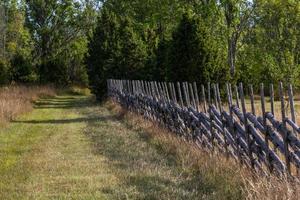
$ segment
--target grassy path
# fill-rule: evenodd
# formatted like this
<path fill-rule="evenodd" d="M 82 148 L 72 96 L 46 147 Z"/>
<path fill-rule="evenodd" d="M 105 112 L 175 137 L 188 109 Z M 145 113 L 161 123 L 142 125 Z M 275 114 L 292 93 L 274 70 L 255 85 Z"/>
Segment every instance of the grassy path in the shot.
<path fill-rule="evenodd" d="M 49 99 L 43 99 L 38 102 L 33 112 L 19 118 L 7 127 L 0 129 L 0 199 L 150 199 L 215 199 L 213 186 L 205 185 L 196 188 L 195 185 L 200 185 L 200 180 L 194 177 L 184 176 L 174 160 L 162 153 L 150 142 L 142 131 L 133 130 L 122 121 L 118 119 L 104 107 L 96 105 L 87 96 L 59 96 Z"/>

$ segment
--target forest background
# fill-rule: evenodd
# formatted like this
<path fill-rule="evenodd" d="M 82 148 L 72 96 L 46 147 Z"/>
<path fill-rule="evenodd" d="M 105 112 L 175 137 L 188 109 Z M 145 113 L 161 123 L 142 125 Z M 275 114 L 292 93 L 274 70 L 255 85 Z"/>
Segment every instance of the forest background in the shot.
<path fill-rule="evenodd" d="M 106 78 L 155 80 L 160 81 L 195 81 L 199 84 L 210 82 L 217 82 L 221 84 L 226 82 L 252 84 L 257 88 L 261 82 L 267 84 L 280 82 L 292 83 L 296 88 L 300 86 L 299 78 L 300 74 L 300 1 L 294 0 L 139 0 L 2 0 L 0 7 L 0 85 L 14 83 L 39 84 L 54 83 L 58 85 L 68 85 L 73 84 L 89 86 L 98 99 L 102 99 L 106 95 Z"/>

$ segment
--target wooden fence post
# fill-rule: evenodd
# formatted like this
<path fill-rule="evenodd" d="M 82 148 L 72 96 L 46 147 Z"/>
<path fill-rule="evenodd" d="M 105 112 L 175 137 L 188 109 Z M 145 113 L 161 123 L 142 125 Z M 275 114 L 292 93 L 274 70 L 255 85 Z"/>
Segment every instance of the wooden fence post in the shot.
<path fill-rule="evenodd" d="M 196 108 L 198 112 L 200 111 L 199 108 L 199 99 L 197 86 L 196 82 L 193 82 L 193 86 L 195 93 L 196 107 Z"/>
<path fill-rule="evenodd" d="M 229 129 L 230 133 L 232 133 L 234 138 L 237 151 L 237 154 L 240 165 L 244 164 L 243 163 L 243 162 L 241 154 L 240 146 L 239 145 L 237 132 L 234 124 L 233 109 L 233 102 L 231 85 L 232 84 L 228 83 L 226 85 L 227 98 L 228 102 L 229 116 L 230 114 Z"/>
<path fill-rule="evenodd" d="M 131 81 L 132 87 L 132 92 L 134 96 L 136 92 L 135 84 L 135 80 L 133 80 Z"/>
<path fill-rule="evenodd" d="M 195 108 L 196 111 L 196 104 L 194 94 L 193 88 L 191 83 L 189 83 L 188 86 L 190 94 L 192 105 L 193 103 L 193 107 Z"/>
<path fill-rule="evenodd" d="M 211 138 L 210 140 L 212 145 L 212 152 L 213 154 L 215 149 L 214 148 L 215 145 L 214 142 L 215 136 L 215 132 L 213 124 L 214 123 L 212 110 L 212 106 L 211 93 L 210 83 L 208 83 L 208 95 L 210 100 L 209 101 L 209 106 L 208 110 L 210 122 L 210 126 Z"/>
<path fill-rule="evenodd" d="M 168 101 L 170 101 L 170 98 L 167 86 L 167 83 L 165 82 L 163 82 L 164 89 L 167 97 Z"/>
<path fill-rule="evenodd" d="M 243 115 L 243 122 L 245 130 L 247 143 L 248 147 L 248 156 L 250 160 L 251 166 L 254 170 L 254 160 L 252 152 L 252 143 L 250 135 L 249 125 L 247 115 L 245 101 L 243 85 L 241 82 L 239 86 L 239 90 L 241 101 L 241 103 Z"/>
<path fill-rule="evenodd" d="M 151 87 L 153 92 L 153 96 L 156 100 L 157 98 L 157 92 L 155 88 L 155 82 L 153 81 L 151 81 Z"/>
<path fill-rule="evenodd" d="M 291 117 L 293 122 L 296 123 L 296 118 L 295 113 L 294 104 L 293 89 L 291 84 L 289 84 L 288 91 L 289 97 L 290 107 Z M 293 130 L 293 134 L 297 137 L 295 138 L 299 138 L 298 136 L 298 132 L 294 130 L 294 127 Z M 299 168 L 297 168 L 296 170 L 298 177 L 300 173 L 300 172 Z"/>
<path fill-rule="evenodd" d="M 164 103 L 168 100 L 167 99 L 166 95 L 164 91 L 162 82 L 159 82 L 158 84 L 159 90 L 162 96 L 162 99 Z"/>
<path fill-rule="evenodd" d="M 188 83 L 186 82 L 184 82 L 185 89 L 187 97 L 187 101 L 189 102 L 189 105 L 191 108 L 192 104 L 189 93 Z"/>
<path fill-rule="evenodd" d="M 158 84 L 155 80 L 154 85 L 157 95 L 157 98 L 160 100 L 162 100 L 162 95 L 159 90 L 158 85 Z"/>
<path fill-rule="evenodd" d="M 216 84 L 213 84 L 212 87 L 213 87 L 214 97 L 214 102 L 216 109 L 218 109 L 217 96 Z"/>
<path fill-rule="evenodd" d="M 189 101 L 188 94 L 185 83 L 182 83 L 184 95 L 186 103 L 186 106 L 189 107 L 190 107 L 190 102 Z"/>
<path fill-rule="evenodd" d="M 296 119 L 294 107 L 294 103 L 293 92 L 292 86 L 290 83 L 288 89 L 289 99 L 290 107 L 291 117 L 293 122 L 296 122 Z"/>
<path fill-rule="evenodd" d="M 143 95 L 146 96 L 147 96 L 146 88 L 144 79 L 142 82 L 142 87 Z"/>
<path fill-rule="evenodd" d="M 270 97 L 271 111 L 272 115 L 275 116 L 274 105 L 274 91 L 273 84 L 270 84 Z"/>
<path fill-rule="evenodd" d="M 154 99 L 155 97 L 155 93 L 154 93 L 152 85 L 152 81 L 149 81 L 149 90 L 152 98 Z"/>
<path fill-rule="evenodd" d="M 251 111 L 253 115 L 256 115 L 255 108 L 255 104 L 253 91 L 253 87 L 251 84 L 249 87 L 250 91 L 250 95 L 251 107 Z"/>
<path fill-rule="evenodd" d="M 264 89 L 264 85 L 265 84 L 261 83 L 260 88 L 261 104 L 261 108 L 263 120 L 264 132 L 264 137 L 267 148 L 267 150 L 266 154 L 267 158 L 268 166 L 267 166 L 270 172 L 274 171 L 273 170 L 272 161 L 270 156 L 269 141 L 269 126 L 268 128 L 266 119 L 265 102 Z"/>
<path fill-rule="evenodd" d="M 236 96 L 235 94 L 236 100 L 236 105 L 239 109 L 240 107 L 239 102 L 239 98 L 238 87 L 239 86 L 235 85 L 235 92 Z"/>
<path fill-rule="evenodd" d="M 129 95 L 131 95 L 131 89 L 132 91 L 131 84 L 130 80 L 127 80 L 127 84 Z"/>
<path fill-rule="evenodd" d="M 143 94 L 142 88 L 142 84 L 140 80 L 138 80 L 137 82 L 138 84 L 138 88 L 140 96 L 142 94 Z"/>
<path fill-rule="evenodd" d="M 138 90 L 137 88 L 136 81 L 137 80 L 133 80 L 133 89 L 134 95 L 136 95 Z"/>
<path fill-rule="evenodd" d="M 217 84 L 217 99 L 219 107 L 220 117 L 221 115 L 222 131 L 224 140 L 224 144 L 226 156 L 227 160 L 229 158 L 228 145 L 228 144 L 225 131 L 226 121 L 224 117 L 222 104 L 221 101 L 220 93 L 219 84 Z"/>
<path fill-rule="evenodd" d="M 129 94 L 132 95 L 132 87 L 131 82 L 132 81 L 128 80 L 128 84 Z"/>
<path fill-rule="evenodd" d="M 156 81 L 152 81 L 152 85 L 154 93 L 155 98 L 158 100 L 159 99 L 159 95 L 156 87 Z"/>
<path fill-rule="evenodd" d="M 207 113 L 206 102 L 205 88 L 204 85 L 201 85 L 202 96 L 203 106 L 204 112 Z"/>
<path fill-rule="evenodd" d="M 135 85 L 135 89 L 136 95 L 139 95 L 139 89 L 138 84 L 138 80 L 136 80 L 134 81 Z"/>
<path fill-rule="evenodd" d="M 176 94 L 176 90 L 173 82 L 171 82 L 172 92 L 173 90 L 174 100 L 176 104 L 178 104 L 177 95 Z"/>
<path fill-rule="evenodd" d="M 282 82 L 280 82 L 279 89 L 280 98 L 281 104 L 281 109 L 282 123 L 283 125 L 282 130 L 284 137 L 283 139 L 284 143 L 285 153 L 286 168 L 288 174 L 292 173 L 291 172 L 290 165 L 290 157 L 288 139 L 288 135 L 289 133 L 286 127 L 286 118 L 285 113 L 284 96 L 283 86 Z"/>
<path fill-rule="evenodd" d="M 138 82 L 139 94 L 142 95 L 143 94 L 142 85 L 142 81 L 140 80 L 138 80 Z"/>
<path fill-rule="evenodd" d="M 167 97 L 164 91 L 163 85 L 162 82 L 158 82 L 158 84 L 159 90 L 162 96 L 163 101 L 166 102 L 167 101 Z"/>
<path fill-rule="evenodd" d="M 184 106 L 183 100 L 182 96 L 181 87 L 179 82 L 177 82 L 177 89 L 179 96 L 180 104 L 183 109 Z"/>
<path fill-rule="evenodd" d="M 172 89 L 171 84 L 169 81 L 167 84 L 168 87 L 167 88 L 168 90 L 172 101 L 174 101 L 174 97 Z"/>
<path fill-rule="evenodd" d="M 147 85 L 148 95 L 150 97 L 154 96 L 152 95 L 152 91 L 150 86 L 150 82 L 148 80 L 146 84 Z"/>

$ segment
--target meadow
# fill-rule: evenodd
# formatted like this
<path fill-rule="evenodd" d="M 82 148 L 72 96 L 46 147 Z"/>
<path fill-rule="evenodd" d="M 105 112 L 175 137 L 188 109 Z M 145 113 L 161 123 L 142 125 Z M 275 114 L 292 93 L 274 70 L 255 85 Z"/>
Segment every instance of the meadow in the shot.
<path fill-rule="evenodd" d="M 40 88 L 26 96 L 28 102 L 28 109 L 15 114 L 13 118 L 4 120 L 6 125 L 0 128 L 0 199 L 7 199 L 298 199 L 299 191 L 298 185 L 288 181 L 274 177 L 259 177 L 250 170 L 219 154 L 210 154 L 201 150 L 192 143 L 183 140 L 172 133 L 141 117 L 122 108 L 115 102 L 110 100 L 100 104 L 94 98 L 84 90 L 77 89 L 58 91 L 48 88 Z M 26 98 L 18 96 L 21 100 Z"/>

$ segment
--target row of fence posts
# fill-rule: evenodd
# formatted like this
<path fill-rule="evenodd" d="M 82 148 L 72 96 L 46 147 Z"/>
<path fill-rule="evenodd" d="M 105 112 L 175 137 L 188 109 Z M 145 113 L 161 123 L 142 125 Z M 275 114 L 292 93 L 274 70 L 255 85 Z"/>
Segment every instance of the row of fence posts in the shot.
<path fill-rule="evenodd" d="M 245 90 L 243 84 L 236 85 L 232 88 L 231 84 L 227 83 L 225 88 L 221 90 L 218 84 L 207 83 L 207 85 L 197 85 L 196 82 L 191 83 L 185 82 L 181 83 L 135 80 L 113 80 L 111 79 L 107 81 L 109 95 L 113 97 L 114 90 L 122 91 L 128 95 L 141 95 L 151 97 L 155 99 L 173 103 L 183 109 L 192 108 L 199 112 L 203 112 L 212 117 L 210 107 L 214 106 L 220 113 L 221 119 L 225 121 L 223 114 L 227 110 L 232 121 L 229 125 L 228 130 L 234 136 L 236 141 L 238 140 L 234 124 L 234 107 L 237 107 L 242 112 L 242 122 L 244 126 L 246 135 L 246 140 L 248 147 L 248 156 L 250 160 L 250 164 L 253 168 L 255 163 L 251 146 L 253 142 L 251 138 L 250 121 L 247 111 Z M 298 135 L 300 130 L 296 122 L 296 117 L 294 101 L 293 89 L 291 84 L 288 85 L 286 98 L 284 87 L 280 81 L 278 91 L 280 104 L 281 122 L 280 126 L 276 127 L 266 121 L 269 113 L 275 116 L 275 94 L 273 84 L 270 84 L 269 93 L 270 111 L 267 112 L 266 107 L 265 88 L 264 84 L 260 84 L 260 108 L 261 116 L 258 115 L 258 111 L 255 105 L 255 99 L 253 86 L 249 84 L 248 92 L 250 104 L 250 112 L 253 116 L 262 117 L 263 133 L 264 141 L 268 150 L 266 157 L 269 171 L 272 172 L 273 170 L 272 158 L 270 156 L 270 139 L 269 134 L 274 129 L 283 130 L 281 135 L 283 139 L 284 148 L 285 170 L 287 174 L 291 174 L 291 158 L 289 134 L 293 134 L 294 143 L 299 144 Z M 211 126 L 211 144 L 214 145 L 214 133 L 213 126 Z M 228 145 L 225 137 L 225 143 L 224 145 L 226 153 L 228 150 Z M 298 156 L 300 153 L 300 148 L 293 147 Z M 243 163 L 239 149 L 237 155 L 241 163 Z M 291 120 L 289 120 L 287 112 L 289 106 Z M 298 176 L 299 166 L 295 165 Z M 221 99 L 221 91 L 225 91 L 226 95 L 222 95 Z M 274 151 L 277 152 L 277 147 L 274 145 Z M 228 128 L 223 124 L 222 129 Z M 200 86 L 200 90 L 198 92 L 198 86 Z M 221 101 L 225 99 L 227 101 Z"/>

